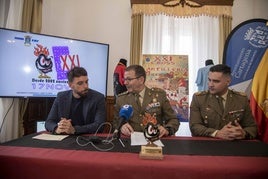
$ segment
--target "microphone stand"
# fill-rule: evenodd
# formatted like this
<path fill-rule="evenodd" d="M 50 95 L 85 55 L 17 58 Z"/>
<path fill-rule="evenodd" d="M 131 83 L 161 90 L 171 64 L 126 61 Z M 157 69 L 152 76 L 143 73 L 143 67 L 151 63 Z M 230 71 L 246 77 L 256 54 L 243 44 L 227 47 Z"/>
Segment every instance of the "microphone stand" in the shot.
<path fill-rule="evenodd" d="M 112 140 L 116 139 L 119 140 L 119 141 L 124 148 L 125 146 L 120 137 L 121 135 L 120 129 L 118 130 L 116 130 L 113 135 L 112 138 Z"/>

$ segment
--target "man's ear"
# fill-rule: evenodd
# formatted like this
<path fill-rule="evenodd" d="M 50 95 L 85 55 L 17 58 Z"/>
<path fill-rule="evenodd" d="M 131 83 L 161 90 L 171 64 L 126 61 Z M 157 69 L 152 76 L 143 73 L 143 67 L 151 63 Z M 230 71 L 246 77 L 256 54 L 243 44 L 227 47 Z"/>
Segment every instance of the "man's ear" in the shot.
<path fill-rule="evenodd" d="M 72 83 L 70 82 L 68 82 L 69 87 L 72 88 Z"/>
<path fill-rule="evenodd" d="M 142 78 L 143 82 L 144 83 L 145 83 L 145 79 L 144 76 L 139 77 Z"/>
<path fill-rule="evenodd" d="M 228 77 L 227 80 L 227 85 L 229 86 L 231 82 L 231 77 Z"/>

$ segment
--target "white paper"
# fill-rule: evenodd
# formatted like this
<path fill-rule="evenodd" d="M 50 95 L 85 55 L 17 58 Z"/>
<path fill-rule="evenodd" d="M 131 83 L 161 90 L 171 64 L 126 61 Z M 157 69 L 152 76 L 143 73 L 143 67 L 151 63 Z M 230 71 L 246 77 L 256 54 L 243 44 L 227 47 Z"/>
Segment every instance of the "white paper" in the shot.
<path fill-rule="evenodd" d="M 45 140 L 56 141 L 60 141 L 69 136 L 67 135 L 59 135 L 45 134 L 42 134 L 38 135 L 32 138 L 34 139 Z"/>
<path fill-rule="evenodd" d="M 141 132 L 133 132 L 131 135 L 131 146 L 142 145 L 146 145 L 148 142 L 145 138 L 144 134 Z M 158 146 L 162 147 L 164 146 L 162 142 L 160 141 L 162 140 L 158 140 L 152 143 L 156 144 Z"/>

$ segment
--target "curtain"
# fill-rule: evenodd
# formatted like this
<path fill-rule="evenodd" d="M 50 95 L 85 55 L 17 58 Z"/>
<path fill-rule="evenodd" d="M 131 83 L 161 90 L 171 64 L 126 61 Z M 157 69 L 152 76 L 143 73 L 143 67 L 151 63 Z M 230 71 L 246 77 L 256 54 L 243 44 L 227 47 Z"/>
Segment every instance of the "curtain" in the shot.
<path fill-rule="evenodd" d="M 132 14 L 144 14 L 149 15 L 164 14 L 169 16 L 186 17 L 196 16 L 200 15 L 217 16 L 223 15 L 228 16 L 232 16 L 232 7 L 230 6 L 205 6 L 198 8 L 192 8 L 188 6 L 183 7 L 179 6 L 173 7 L 165 7 L 161 5 L 157 4 L 134 4 L 132 7 Z"/>
<path fill-rule="evenodd" d="M 41 32 L 42 22 L 42 0 L 24 0 L 23 8 L 22 21 L 22 30 L 25 31 L 29 31 L 35 33 L 39 33 Z"/>
<path fill-rule="evenodd" d="M 130 65 L 133 64 L 139 64 L 140 62 L 142 52 L 142 48 L 143 30 L 143 17 L 141 14 L 137 14 L 132 16 L 131 25 L 131 41 L 132 43 L 130 45 L 131 50 L 130 53 Z"/>
<path fill-rule="evenodd" d="M 29 31 L 37 33 L 41 32 L 42 16 L 42 0 L 1 0 L 0 12 L 1 27 L 19 30 Z M 23 116 L 27 107 L 28 99 L 20 98 L 0 98 L 0 122 L 1 126 L 0 137 L 0 142 L 8 141 L 19 137 L 24 134 L 23 123 Z"/>
<path fill-rule="evenodd" d="M 7 18 L 8 14 L 8 10 L 10 5 L 10 0 L 1 0 L 0 3 L 0 27 L 6 27 Z"/>
<path fill-rule="evenodd" d="M 181 17 L 169 16 L 161 14 L 157 15 L 144 15 L 143 36 L 143 43 L 142 54 L 184 55 L 188 55 L 189 73 L 189 100 L 193 93 L 197 91 L 197 87 L 195 83 L 197 72 L 200 67 L 205 66 L 205 62 L 208 58 L 213 59 L 214 63 L 215 64 L 219 63 L 218 49 L 219 41 L 219 21 L 217 17 L 207 16 Z"/>
<path fill-rule="evenodd" d="M 23 31 L 27 31 L 35 33 L 39 33 L 41 32 L 42 22 L 42 0 L 24 0 L 23 6 L 22 19 L 22 23 L 21 28 Z M 27 108 L 28 102 L 29 102 L 29 98 L 20 98 L 19 101 L 19 112 L 18 116 L 20 127 L 19 133 L 21 137 L 24 134 L 23 117 Z"/>
<path fill-rule="evenodd" d="M 228 16 L 223 15 L 219 16 L 219 63 L 222 63 L 223 61 L 223 55 L 225 43 L 227 38 L 231 31 L 232 27 L 232 18 L 229 16 Z"/>
<path fill-rule="evenodd" d="M 19 110 L 19 99 L 17 98 L 0 98 L 0 130 L 0 141 L 1 143 L 7 141 L 17 138 L 21 135 L 20 130 L 22 127 L 22 122 L 18 120 Z M 21 26 L 21 20 L 22 12 L 23 0 L 2 0 L 1 3 L 0 9 L 1 13 L 1 27 L 9 28 L 14 29 L 20 30 Z M 3 85 L 9 85 L 7 84 L 0 84 Z"/>

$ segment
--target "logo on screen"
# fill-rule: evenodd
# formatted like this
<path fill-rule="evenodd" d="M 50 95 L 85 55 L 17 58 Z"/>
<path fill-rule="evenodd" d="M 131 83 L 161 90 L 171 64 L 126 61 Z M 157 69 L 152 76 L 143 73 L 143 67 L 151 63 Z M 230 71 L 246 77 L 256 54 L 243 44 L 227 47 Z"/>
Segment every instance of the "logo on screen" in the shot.
<path fill-rule="evenodd" d="M 31 44 L 31 36 L 27 36 L 29 35 L 25 36 L 24 41 L 24 45 L 26 46 L 30 46 Z"/>
<path fill-rule="evenodd" d="M 37 58 L 35 62 L 35 64 L 36 68 L 40 75 L 39 74 L 38 78 L 51 78 L 51 77 L 47 75 L 49 74 L 47 73 L 52 72 L 53 63 L 51 59 L 51 57 L 49 57 L 49 49 L 48 51 L 47 47 L 43 47 L 42 45 L 38 44 L 37 43 L 35 48 L 34 46 L 34 54 Z"/>
<path fill-rule="evenodd" d="M 76 66 L 80 66 L 79 54 L 70 54 L 69 47 L 67 46 L 53 46 L 52 49 L 54 59 L 55 67 L 55 68 L 57 72 L 57 79 L 59 80 L 63 80 L 67 79 L 67 72 Z"/>

